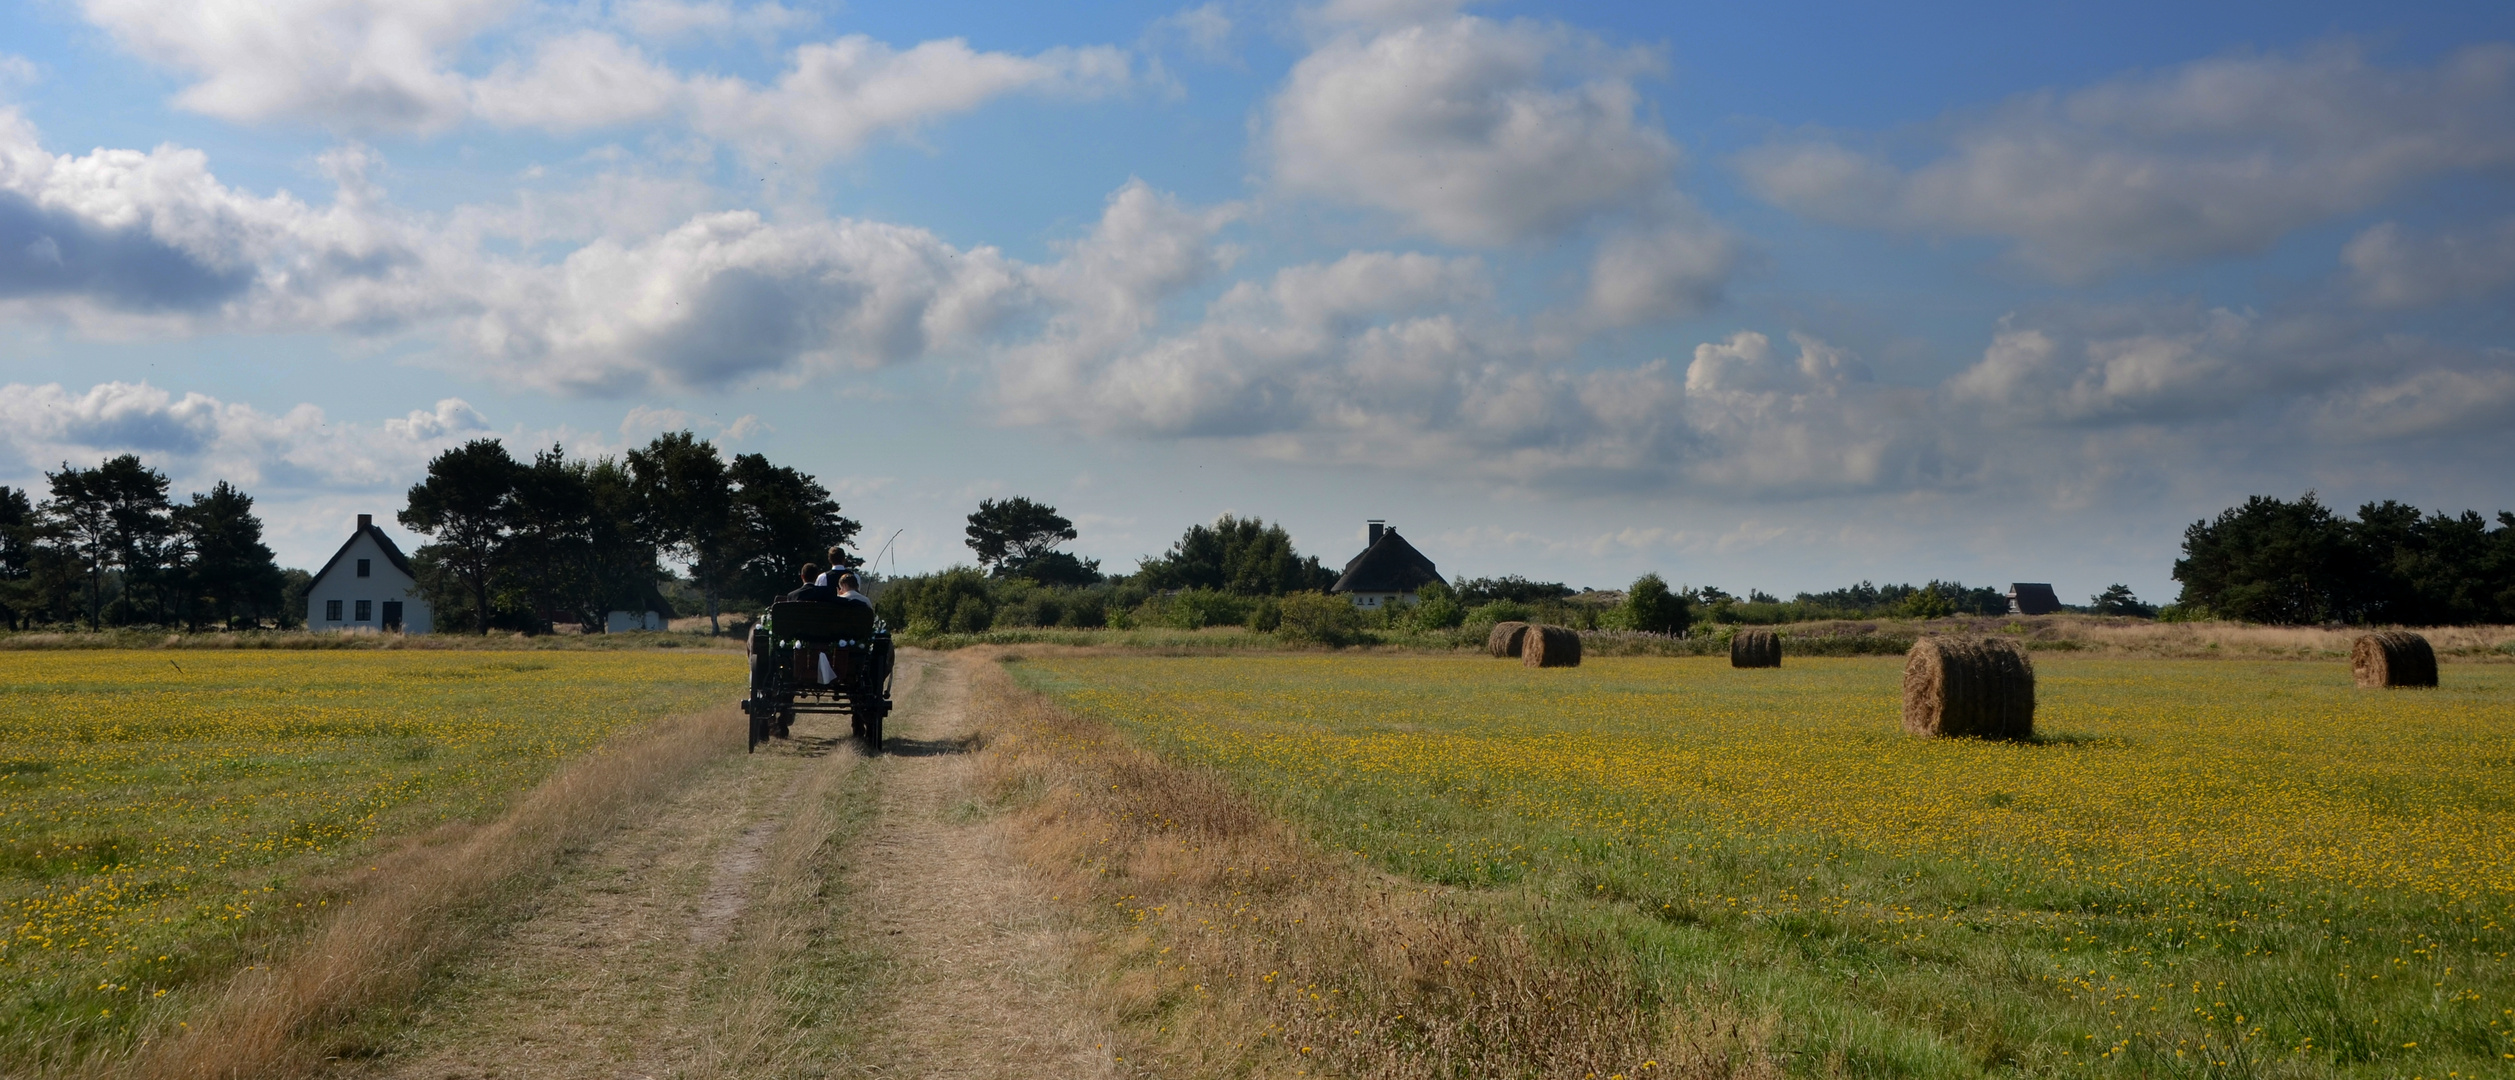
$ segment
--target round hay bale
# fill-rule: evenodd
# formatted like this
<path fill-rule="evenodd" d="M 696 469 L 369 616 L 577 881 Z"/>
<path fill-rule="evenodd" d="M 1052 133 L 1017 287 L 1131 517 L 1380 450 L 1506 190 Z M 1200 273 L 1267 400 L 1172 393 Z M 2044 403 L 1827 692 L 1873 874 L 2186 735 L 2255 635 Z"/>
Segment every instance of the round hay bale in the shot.
<path fill-rule="evenodd" d="M 1487 649 L 1493 658 L 1519 658 L 1522 654 L 1523 638 L 1530 624 L 1517 621 L 1496 622 L 1488 636 Z"/>
<path fill-rule="evenodd" d="M 1525 667 L 1577 667 L 1581 661 L 1581 638 L 1577 631 L 1565 627 L 1545 625 L 1531 625 L 1522 636 L 1521 656 Z"/>
<path fill-rule="evenodd" d="M 1732 638 L 1730 656 L 1733 668 L 1776 668 L 1781 666 L 1781 649 L 1779 635 L 1769 629 L 1739 630 Z"/>
<path fill-rule="evenodd" d="M 2430 644 L 2421 634 L 2405 631 L 2383 631 L 2361 635 L 2352 646 L 2351 663 L 2356 685 L 2363 688 L 2434 687 L 2438 686 L 2438 668 L 2435 654 Z"/>
<path fill-rule="evenodd" d="M 2024 740 L 2032 738 L 2035 695 L 2033 666 L 2025 651 L 2005 639 L 1931 636 L 1918 640 L 1908 654 L 1904 678 L 1903 727 L 1907 733 L 1927 737 L 1966 737 Z"/>

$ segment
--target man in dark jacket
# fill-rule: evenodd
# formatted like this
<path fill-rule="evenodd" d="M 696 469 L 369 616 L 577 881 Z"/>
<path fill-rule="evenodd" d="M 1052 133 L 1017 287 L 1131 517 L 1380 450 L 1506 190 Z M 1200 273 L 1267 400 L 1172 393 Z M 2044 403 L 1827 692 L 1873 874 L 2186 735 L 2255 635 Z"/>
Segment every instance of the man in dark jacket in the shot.
<path fill-rule="evenodd" d="M 815 583 L 823 569 L 817 564 L 806 563 L 801 570 L 801 587 L 779 597 L 780 602 L 813 602 L 822 603 L 837 602 L 839 598 L 837 591 L 830 586 Z"/>

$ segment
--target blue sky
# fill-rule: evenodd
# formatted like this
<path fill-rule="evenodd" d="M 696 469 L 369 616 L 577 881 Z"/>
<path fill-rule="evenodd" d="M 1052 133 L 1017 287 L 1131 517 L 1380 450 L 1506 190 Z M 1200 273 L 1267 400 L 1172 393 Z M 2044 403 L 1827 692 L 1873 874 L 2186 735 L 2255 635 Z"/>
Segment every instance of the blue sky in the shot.
<path fill-rule="evenodd" d="M 258 496 L 284 562 L 318 563 L 360 511 L 389 516 L 435 451 L 482 434 L 601 455 L 679 427 L 816 472 L 908 572 L 961 562 L 960 519 L 984 496 L 1031 495 L 1078 520 L 1078 551 L 1120 569 L 1223 511 L 1283 520 L 1304 550 L 1341 562 L 1373 516 L 1392 520 L 1454 576 L 1511 573 L 1610 587 L 1639 575 L 1786 593 L 1866 580 L 2054 581 L 2068 598 L 2120 581 L 2162 600 L 2182 527 L 2252 493 L 2515 509 L 2505 467 L 2515 423 L 2515 10 L 2479 4 L 1616 5 L 1344 0 L 1321 4 L 832 5 L 661 0 L 257 0 L 40 0 L 0 8 L 0 484 L 41 486 L 43 470 L 131 449 L 194 490 L 228 477 Z"/>

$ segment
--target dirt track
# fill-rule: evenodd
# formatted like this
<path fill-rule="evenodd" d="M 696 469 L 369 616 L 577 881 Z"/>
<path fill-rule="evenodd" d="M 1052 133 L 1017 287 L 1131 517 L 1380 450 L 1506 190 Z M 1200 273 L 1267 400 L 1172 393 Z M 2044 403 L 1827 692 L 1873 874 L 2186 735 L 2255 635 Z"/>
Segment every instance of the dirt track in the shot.
<path fill-rule="evenodd" d="M 985 737 L 983 718 L 970 715 L 966 661 L 909 653 L 900 664 L 890 754 L 867 759 L 848 738 L 844 717 L 804 717 L 790 741 L 722 760 L 628 826 L 572 856 L 556 882 L 477 953 L 440 978 L 409 1017 L 388 1021 L 380 1055 L 336 1064 L 334 1076 L 392 1078 L 818 1076 L 887 1077 L 1114 1076 L 1106 1038 L 1070 974 L 1066 924 L 1004 849 L 998 833 L 977 821 L 973 751 Z"/>

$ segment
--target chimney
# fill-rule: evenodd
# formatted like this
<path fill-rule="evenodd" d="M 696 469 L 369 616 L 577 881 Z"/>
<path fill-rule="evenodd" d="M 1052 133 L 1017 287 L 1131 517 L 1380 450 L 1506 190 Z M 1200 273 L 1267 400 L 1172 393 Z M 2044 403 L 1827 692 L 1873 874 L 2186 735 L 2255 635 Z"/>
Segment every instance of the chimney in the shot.
<path fill-rule="evenodd" d="M 1381 540 L 1386 528 L 1384 521 L 1379 519 L 1368 520 L 1369 545 L 1375 545 Z"/>
<path fill-rule="evenodd" d="M 372 514 L 361 514 L 357 515 L 357 521 L 358 529 L 362 532 L 372 528 Z"/>

